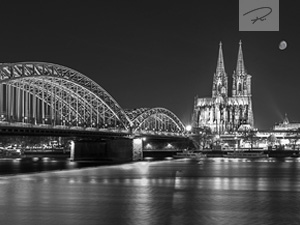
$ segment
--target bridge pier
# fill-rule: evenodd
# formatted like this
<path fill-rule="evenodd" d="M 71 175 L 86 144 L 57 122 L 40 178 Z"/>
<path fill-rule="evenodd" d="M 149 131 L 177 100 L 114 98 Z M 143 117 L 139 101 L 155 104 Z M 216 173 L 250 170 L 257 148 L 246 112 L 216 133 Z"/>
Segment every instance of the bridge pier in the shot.
<path fill-rule="evenodd" d="M 132 151 L 133 155 L 132 157 L 133 161 L 136 161 L 143 160 L 143 142 L 141 138 L 136 138 L 132 140 Z"/>
<path fill-rule="evenodd" d="M 70 160 L 75 161 L 103 161 L 124 162 L 137 161 L 143 159 L 142 148 L 142 139 L 130 139 L 124 138 L 122 139 L 113 139 L 98 141 L 90 141 L 86 140 L 78 141 L 72 141 L 71 147 Z"/>

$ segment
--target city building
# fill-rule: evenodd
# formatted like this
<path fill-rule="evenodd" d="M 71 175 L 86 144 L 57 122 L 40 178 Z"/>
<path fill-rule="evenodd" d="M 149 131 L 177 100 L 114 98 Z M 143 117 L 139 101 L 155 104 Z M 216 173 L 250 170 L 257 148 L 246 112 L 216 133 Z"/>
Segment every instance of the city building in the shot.
<path fill-rule="evenodd" d="M 285 114 L 285 116 L 282 122 L 275 124 L 274 128 L 273 129 L 273 130 L 278 131 L 294 131 L 299 129 L 300 127 L 300 122 L 290 122 L 287 116 L 287 114 Z"/>
<path fill-rule="evenodd" d="M 236 131 L 240 129 L 248 129 L 253 128 L 254 122 L 251 95 L 251 75 L 246 71 L 244 63 L 241 40 L 239 46 L 236 69 L 233 73 L 232 78 L 232 97 L 228 96 L 229 89 L 228 88 L 228 78 L 225 68 L 223 55 L 222 44 L 220 41 L 216 71 L 213 76 L 212 97 L 202 98 L 195 97 L 192 122 L 193 128 L 197 129 L 198 128 L 209 127 L 213 133 L 220 134 L 228 133 Z"/>

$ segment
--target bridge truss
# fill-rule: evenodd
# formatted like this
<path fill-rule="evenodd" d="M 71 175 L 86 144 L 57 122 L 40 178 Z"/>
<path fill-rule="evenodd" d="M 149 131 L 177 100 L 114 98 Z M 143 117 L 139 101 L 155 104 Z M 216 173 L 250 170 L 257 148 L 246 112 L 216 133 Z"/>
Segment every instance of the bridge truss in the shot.
<path fill-rule="evenodd" d="M 0 64 L 0 122 L 18 124 L 22 125 L 26 124 L 34 125 L 70 128 L 114 129 L 137 132 L 140 131 L 164 131 L 172 133 L 184 133 L 184 127 L 180 120 L 171 112 L 162 108 L 131 110 L 124 111 L 108 92 L 96 83 L 84 75 L 72 69 L 55 64 L 38 62 L 23 62 L 21 63 L 6 63 Z"/>
<path fill-rule="evenodd" d="M 162 131 L 173 133 L 179 133 L 184 132 L 185 128 L 181 121 L 179 120 L 177 116 L 170 111 L 166 109 L 162 108 L 141 108 L 139 109 L 129 110 L 125 110 L 125 112 L 131 120 L 133 123 L 135 132 L 139 131 L 158 132 L 164 132 Z"/>

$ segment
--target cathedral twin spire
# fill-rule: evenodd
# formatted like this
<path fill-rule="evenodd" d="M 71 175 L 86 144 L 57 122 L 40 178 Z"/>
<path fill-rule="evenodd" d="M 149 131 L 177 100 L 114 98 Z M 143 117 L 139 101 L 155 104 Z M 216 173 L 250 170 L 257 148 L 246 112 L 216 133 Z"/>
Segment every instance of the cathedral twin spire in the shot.
<path fill-rule="evenodd" d="M 213 133 L 222 134 L 226 132 L 232 132 L 240 130 L 238 129 L 250 128 L 254 127 L 254 123 L 251 94 L 251 75 L 248 74 L 245 68 L 241 40 L 239 46 L 236 66 L 232 76 L 232 96 L 228 97 L 228 78 L 225 70 L 225 66 L 222 45 L 220 41 L 216 69 L 214 73 L 213 79 L 212 98 L 197 98 L 194 105 L 193 122 L 194 127 L 209 127 Z"/>
<path fill-rule="evenodd" d="M 245 70 L 243 56 L 242 47 L 242 43 L 240 39 L 239 46 L 238 56 L 236 70 L 236 74 L 245 74 Z"/>
<path fill-rule="evenodd" d="M 238 96 L 246 96 L 250 95 L 250 90 L 251 76 L 247 74 L 244 64 L 242 48 L 242 43 L 240 40 L 239 45 L 238 58 L 237 60 L 236 71 L 234 71 L 233 76 L 233 80 L 232 93 L 233 97 Z M 212 97 L 222 96 L 223 97 L 227 97 L 228 95 L 228 82 L 227 75 L 225 71 L 225 67 L 222 47 L 222 43 L 220 41 L 219 47 L 219 51 L 217 63 L 216 72 L 214 75 L 212 95 Z"/>
<path fill-rule="evenodd" d="M 214 75 L 213 87 L 212 94 L 213 97 L 221 96 L 226 97 L 228 96 L 228 82 L 227 75 L 225 71 L 225 67 L 223 53 L 222 48 L 222 44 L 220 41 L 219 47 L 219 51 L 217 65 L 216 71 Z"/>
<path fill-rule="evenodd" d="M 223 55 L 222 46 L 222 42 L 220 42 L 219 47 L 218 61 L 217 62 L 216 74 L 220 74 L 225 73 L 225 67 Z"/>

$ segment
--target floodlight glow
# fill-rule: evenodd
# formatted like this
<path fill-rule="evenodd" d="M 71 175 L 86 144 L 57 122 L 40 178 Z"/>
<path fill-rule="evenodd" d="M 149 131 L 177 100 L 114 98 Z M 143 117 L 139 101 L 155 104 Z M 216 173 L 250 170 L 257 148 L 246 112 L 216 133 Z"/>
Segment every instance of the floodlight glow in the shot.
<path fill-rule="evenodd" d="M 192 126 L 191 125 L 187 125 L 186 127 L 186 131 L 188 131 L 188 132 L 192 130 Z"/>

